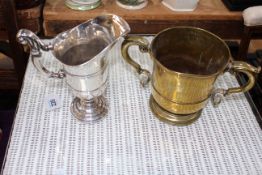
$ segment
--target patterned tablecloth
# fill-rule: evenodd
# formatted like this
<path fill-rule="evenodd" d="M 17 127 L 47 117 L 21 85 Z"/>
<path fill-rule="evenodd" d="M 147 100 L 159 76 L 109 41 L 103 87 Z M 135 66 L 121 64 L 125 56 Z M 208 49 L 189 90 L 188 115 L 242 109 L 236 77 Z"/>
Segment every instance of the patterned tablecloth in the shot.
<path fill-rule="evenodd" d="M 38 174 L 47 175 L 107 174 L 146 174 L 150 175 L 159 174 L 262 174 L 262 132 L 248 102 L 243 94 L 237 94 L 227 97 L 216 109 L 209 102 L 204 110 L 200 119 L 191 125 L 181 127 L 169 125 L 158 120 L 151 112 L 149 106 L 150 88 L 142 88 L 136 75 L 131 67 L 124 62 L 120 54 L 120 42 L 115 45 L 107 57 L 110 61 L 109 83 L 106 96 L 109 103 L 109 111 L 107 117 L 95 124 L 84 124 L 71 116 L 69 107 L 73 97 L 69 88 L 64 80 L 45 79 L 37 72 L 30 61 L 27 69 L 13 128 L 8 150 L 6 154 L 5 163 L 2 170 L 4 175 L 34 175 Z M 44 107 L 44 98 L 50 94 L 56 94 L 61 99 L 62 107 L 48 112 Z M 234 77 L 226 73 L 217 80 L 216 86 L 223 87 L 230 87 L 239 85 Z M 148 68 L 152 67 L 152 63 L 147 54 L 140 54 L 135 47 L 131 49 L 131 55 L 138 57 Z M 44 64 L 58 70 L 58 64 L 50 53 L 43 53 Z"/>

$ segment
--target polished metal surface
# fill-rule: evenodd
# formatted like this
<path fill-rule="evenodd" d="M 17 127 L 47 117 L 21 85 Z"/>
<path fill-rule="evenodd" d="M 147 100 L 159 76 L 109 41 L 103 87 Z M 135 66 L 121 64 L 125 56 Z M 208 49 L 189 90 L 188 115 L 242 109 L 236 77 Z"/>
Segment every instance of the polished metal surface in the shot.
<path fill-rule="evenodd" d="M 71 113 L 76 114 L 75 117 L 81 121 L 86 122 L 95 122 L 101 119 L 106 115 L 108 111 L 108 107 L 106 99 L 101 95 L 102 96 L 98 96 L 91 99 L 90 100 L 82 99 L 76 97 L 71 104 L 70 111 L 71 109 Z"/>
<path fill-rule="evenodd" d="M 54 78 L 65 78 L 67 83 L 71 89 L 76 99 L 73 102 L 71 110 L 72 114 L 77 118 L 86 121 L 97 120 L 98 115 L 105 115 L 107 110 L 107 105 L 101 105 L 103 97 L 107 84 L 109 59 L 107 58 L 107 54 L 115 43 L 122 37 L 126 35 L 130 30 L 129 26 L 126 21 L 118 16 L 109 14 L 97 17 L 59 34 L 51 41 L 53 43 L 45 44 L 34 34 L 30 30 L 22 29 L 17 33 L 17 38 L 19 42 L 25 45 L 28 44 L 31 49 L 32 61 L 34 65 L 43 75 Z M 41 51 L 51 51 L 54 56 L 61 64 L 61 70 L 56 73 L 49 70 L 49 68 L 44 67 L 41 63 Z M 90 102 L 90 106 L 86 104 Z"/>
<path fill-rule="evenodd" d="M 150 106 L 150 107 L 155 116 L 160 120 L 167 123 L 174 125 L 180 125 L 182 126 L 191 124 L 197 120 L 200 117 L 202 110 L 196 112 L 191 114 L 187 114 L 183 115 L 184 114 L 178 114 L 172 113 L 164 109 L 160 106 L 158 104 L 154 99 L 154 98 L 151 94 L 149 102 Z"/>
<path fill-rule="evenodd" d="M 252 88 L 255 82 L 255 74 L 260 73 L 260 67 L 256 68 L 244 62 L 233 61 L 228 47 L 223 40 L 211 33 L 202 29 L 191 27 L 175 27 L 164 30 L 155 36 L 151 44 L 142 37 L 127 37 L 122 44 L 121 52 L 125 60 L 136 69 L 137 73 L 143 75 L 143 79 L 140 80 L 143 85 L 147 83 L 151 78 L 151 93 L 154 101 L 151 100 L 151 108 L 157 116 L 163 118 L 175 124 L 187 124 L 192 121 L 187 119 L 193 115 L 196 119 L 198 115 L 194 115 L 204 108 L 210 96 L 214 105 L 218 105 L 224 96 L 230 94 L 240 92 L 245 92 Z M 214 84 L 218 76 L 226 71 L 235 72 L 242 72 L 248 76 L 249 82 L 245 85 L 240 87 L 225 89 L 214 89 Z M 131 58 L 128 52 L 128 48 L 133 45 L 138 45 L 141 52 L 148 52 L 153 60 L 153 71 L 151 77 L 149 71 L 142 69 L 140 65 Z M 173 114 L 174 118 L 169 114 L 159 109 L 163 109 L 169 113 Z M 155 100 L 156 105 L 152 105 Z M 148 78 L 144 77 L 149 74 Z M 184 117 L 176 117 L 180 115 Z"/>

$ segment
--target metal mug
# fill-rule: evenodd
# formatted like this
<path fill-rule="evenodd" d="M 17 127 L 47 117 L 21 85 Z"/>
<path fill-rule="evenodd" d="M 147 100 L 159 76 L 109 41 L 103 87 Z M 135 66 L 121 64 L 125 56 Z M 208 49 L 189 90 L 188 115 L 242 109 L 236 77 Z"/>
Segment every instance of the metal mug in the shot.
<path fill-rule="evenodd" d="M 214 105 L 218 105 L 221 101 L 222 97 L 234 93 L 245 92 L 252 88 L 255 82 L 255 74 L 259 73 L 261 69 L 252 66 L 244 62 L 238 61 L 233 61 L 227 44 L 217 36 L 203 29 L 192 27 L 173 27 L 165 30 L 156 35 L 150 45 L 147 40 L 139 36 L 127 37 L 122 44 L 121 51 L 124 59 L 135 68 L 140 77 L 142 85 L 147 84 L 151 78 L 151 88 L 150 107 L 154 114 L 160 119 L 172 124 L 185 125 L 193 122 L 198 119 L 210 96 Z M 249 80 L 246 84 L 240 87 L 225 89 L 214 89 L 214 84 L 218 76 L 226 71 L 241 72 L 247 75 Z M 153 60 L 153 71 L 151 76 L 148 70 L 144 69 L 129 56 L 128 48 L 133 45 L 138 45 L 141 52 L 148 52 Z"/>
<path fill-rule="evenodd" d="M 112 47 L 119 39 L 130 31 L 130 28 L 126 21 L 118 16 L 109 14 L 107 15 L 102 15 L 81 24 L 71 29 L 57 35 L 50 43 L 46 44 L 39 39 L 33 32 L 25 29 L 20 30 L 17 35 L 17 40 L 24 45 L 28 45 L 31 49 L 31 56 L 33 64 L 37 70 L 47 77 L 65 79 L 68 85 L 72 91 L 75 97 L 71 105 L 71 112 L 77 119 L 88 122 L 89 121 L 95 121 L 105 116 L 108 106 L 104 94 L 107 85 L 108 75 L 108 67 L 109 59 L 106 55 Z M 53 72 L 42 65 L 41 60 L 42 51 L 51 51 L 54 57 L 60 62 L 62 66 L 61 70 L 57 72 Z"/>

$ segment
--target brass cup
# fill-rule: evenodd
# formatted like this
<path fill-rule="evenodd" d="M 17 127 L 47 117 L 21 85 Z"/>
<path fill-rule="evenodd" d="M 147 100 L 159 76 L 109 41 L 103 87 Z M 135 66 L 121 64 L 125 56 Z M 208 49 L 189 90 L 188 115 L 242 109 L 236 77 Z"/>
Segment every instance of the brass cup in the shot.
<path fill-rule="evenodd" d="M 162 31 L 155 36 L 151 44 L 145 39 L 139 36 L 127 37 L 122 44 L 121 51 L 124 59 L 135 68 L 140 75 L 142 85 L 145 85 L 151 78 L 151 94 L 150 105 L 153 112 L 158 118 L 172 124 L 185 125 L 192 123 L 200 116 L 202 110 L 210 97 L 214 105 L 218 105 L 221 101 L 223 96 L 234 93 L 247 91 L 252 88 L 255 82 L 255 74 L 259 73 L 261 69 L 252 66 L 244 62 L 237 61 L 233 61 L 228 47 L 224 41 L 217 36 L 203 29 L 191 27 L 174 27 Z M 226 89 L 214 89 L 214 84 L 218 76 L 226 71 L 235 72 L 242 72 L 247 75 L 249 79 L 248 83 L 244 86 Z M 128 48 L 132 45 L 138 45 L 141 52 L 148 52 L 153 60 L 153 70 L 152 75 L 146 70 L 141 68 L 141 66 L 132 59 L 128 53 Z"/>

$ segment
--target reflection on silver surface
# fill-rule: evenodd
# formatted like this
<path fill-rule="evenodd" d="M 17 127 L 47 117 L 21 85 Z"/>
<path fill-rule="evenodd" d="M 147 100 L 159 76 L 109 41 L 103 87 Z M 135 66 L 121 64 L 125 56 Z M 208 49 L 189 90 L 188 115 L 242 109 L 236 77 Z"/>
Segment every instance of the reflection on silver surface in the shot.
<path fill-rule="evenodd" d="M 83 23 L 67 31 L 58 34 L 52 41 L 52 43 L 44 44 L 35 34 L 28 30 L 22 29 L 18 32 L 17 37 L 18 41 L 24 45 L 28 44 L 31 49 L 32 61 L 35 67 L 43 74 L 53 78 L 65 78 L 75 97 L 72 104 L 71 109 L 72 114 L 77 118 L 84 121 L 91 121 L 96 120 L 104 116 L 107 110 L 107 105 L 103 96 L 107 85 L 108 69 L 109 60 L 106 56 L 108 52 L 117 41 L 121 37 L 125 36 L 130 30 L 129 26 L 126 21 L 118 16 L 109 14 L 107 15 L 99 16 L 93 19 Z M 59 60 L 62 64 L 62 69 L 56 73 L 50 71 L 41 64 L 41 51 L 51 51 L 57 60 Z"/>

